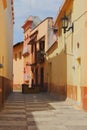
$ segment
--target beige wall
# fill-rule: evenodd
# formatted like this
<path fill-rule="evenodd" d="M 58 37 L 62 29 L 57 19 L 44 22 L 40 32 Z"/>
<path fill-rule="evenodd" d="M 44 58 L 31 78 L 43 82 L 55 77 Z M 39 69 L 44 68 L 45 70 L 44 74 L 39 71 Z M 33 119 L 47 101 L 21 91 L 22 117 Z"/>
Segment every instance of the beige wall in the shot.
<path fill-rule="evenodd" d="M 44 36 L 45 36 L 45 51 L 49 50 L 48 49 L 48 41 L 49 43 L 48 36 L 49 36 L 48 31 L 49 27 L 52 27 L 52 22 L 53 24 L 52 20 L 53 19 L 49 17 L 47 18 L 43 21 L 33 30 L 32 30 L 31 34 L 32 34 L 36 31 L 38 31 L 39 32 L 37 36 L 37 41 Z"/>
<path fill-rule="evenodd" d="M 79 57 L 81 61 L 80 68 L 80 86 L 82 86 L 87 85 L 85 78 L 84 72 L 86 72 L 85 65 L 84 67 L 86 60 L 86 58 L 84 57 L 86 53 L 84 55 L 84 50 L 86 46 L 85 45 L 84 31 L 86 30 L 85 25 L 85 21 L 86 23 L 85 19 L 86 15 L 85 10 L 86 12 L 85 7 L 85 0 L 83 1 L 79 0 L 79 1 L 74 0 L 72 10 L 72 22 L 74 22 L 74 32 L 73 34 L 70 32 L 66 34 L 67 39 L 66 37 L 67 55 L 68 53 L 67 58 L 68 59 L 67 66 L 68 69 L 67 74 L 67 84 L 69 84 L 73 85 L 78 86 L 78 61 Z M 70 52 L 70 44 L 74 45 L 73 46 L 72 50 Z M 75 70 L 72 69 L 73 66 L 75 66 Z M 79 44 L 79 49 L 77 46 L 78 42 Z M 71 54 L 74 56 L 69 55 Z"/>
<path fill-rule="evenodd" d="M 4 67 L 0 68 L 0 109 L 4 104 L 4 102 L 8 96 L 12 91 L 13 87 L 13 59 L 12 61 L 13 55 L 12 49 L 13 47 L 13 27 L 14 17 L 13 19 L 14 14 L 13 5 L 10 0 L 0 0 L 0 64 L 4 65 L 2 66 Z"/>
<path fill-rule="evenodd" d="M 13 49 L 13 73 L 14 77 L 13 78 L 13 84 L 16 85 L 21 85 L 24 81 L 23 80 L 24 76 L 23 78 L 24 74 L 23 76 L 24 72 L 24 59 L 22 54 L 23 50 L 23 43 L 19 43 L 19 44 L 14 46 Z M 21 53 L 21 59 L 20 56 L 20 51 Z M 16 56 L 17 56 L 17 57 L 16 58 Z"/>
<path fill-rule="evenodd" d="M 59 55 L 57 54 L 54 56 L 48 59 L 48 87 L 49 85 L 48 90 L 50 92 L 56 93 L 60 95 L 63 94 L 61 95 L 66 95 L 65 91 L 66 93 L 66 87 L 67 77 L 67 73 L 66 64 L 67 60 L 65 55 L 64 52 L 61 52 Z"/>
<path fill-rule="evenodd" d="M 43 21 L 33 30 L 32 29 L 31 35 L 36 31 L 38 31 L 37 37 L 37 41 L 38 41 L 36 45 L 38 51 L 38 46 L 39 40 L 43 37 L 45 37 L 45 54 L 48 49 L 49 39 L 48 40 L 49 36 L 49 27 L 53 27 L 52 26 L 53 23 L 52 18 L 49 17 L 47 18 Z M 38 72 L 40 76 L 40 70 L 43 66 L 44 70 L 44 84 L 46 84 L 47 86 L 48 78 L 47 65 L 47 59 L 45 59 L 45 62 L 41 64 L 38 64 L 36 67 L 38 68 Z M 38 82 L 40 83 L 40 78 L 39 76 Z"/>
<path fill-rule="evenodd" d="M 79 101 L 80 103 L 81 101 L 81 88 L 79 87 L 86 86 L 87 86 L 87 82 L 86 75 L 85 76 L 87 70 L 86 66 L 87 66 L 86 46 L 87 46 L 86 38 L 87 30 L 87 11 L 86 13 L 87 7 L 87 2 L 86 0 L 80 1 L 82 0 L 76 0 L 68 1 L 66 0 L 64 5 L 62 5 L 62 6 L 55 22 L 56 26 L 57 26 L 59 31 L 58 34 L 58 44 L 54 50 L 55 51 L 52 51 L 53 47 L 51 49 L 50 47 L 51 53 L 49 54 L 48 52 L 48 62 L 51 62 L 52 66 L 51 72 L 50 73 L 52 76 L 51 84 L 56 87 L 52 88 L 51 91 L 54 91 L 53 89 L 55 88 L 55 92 L 57 92 L 56 90 L 59 89 L 60 91 L 60 84 L 61 82 L 65 84 L 66 85 L 67 83 L 67 92 L 69 88 L 69 92 L 68 92 L 70 97 Z M 66 32 L 64 35 L 63 31 L 61 21 L 62 16 L 63 17 L 65 11 L 67 16 L 70 12 L 71 10 L 71 19 L 74 24 L 74 30 L 73 34 L 72 31 Z M 65 72 L 66 72 L 65 78 L 63 75 L 64 71 L 63 69 L 66 64 Z M 66 45 L 66 50 L 64 46 L 64 45 Z M 78 48 L 78 44 L 79 42 L 79 46 Z M 49 74 L 49 78 L 51 77 Z M 63 90 L 65 89 L 64 87 Z M 65 63 L 64 61 L 65 59 Z M 73 85 L 73 89 L 72 87 Z M 73 96 L 74 94 L 74 98 Z M 68 82 L 65 82 L 66 81 Z M 62 85 L 63 87 L 63 84 Z M 50 88 L 50 85 L 49 86 Z M 61 94 L 61 91 L 60 92 Z"/>
<path fill-rule="evenodd" d="M 0 19 L 1 17 L 0 22 L 0 41 L 1 45 L 0 50 L 0 60 L 2 61 L 0 61 L 3 65 L 3 68 L 0 74 L 1 75 L 11 80 L 12 80 L 13 76 L 12 78 L 13 71 L 13 69 L 12 65 L 13 67 L 12 58 L 12 54 L 13 38 L 13 27 L 12 12 L 12 8 L 11 8 L 12 6 L 10 2 L 8 1 L 10 0 L 7 0 L 7 7 L 5 10 L 3 7 L 2 0 L 0 2 Z"/>
<path fill-rule="evenodd" d="M 31 58 L 30 54 L 31 46 L 27 44 L 29 43 L 31 30 L 30 25 L 32 23 L 28 23 L 28 21 L 26 21 L 23 26 L 22 29 L 23 27 L 24 33 L 24 39 L 23 50 L 23 54 L 24 62 L 23 69 L 25 69 L 26 70 L 24 74 L 23 75 L 23 82 L 28 83 L 30 82 L 30 77 L 29 79 L 30 75 L 29 70 L 30 72 L 30 67 L 26 65 L 28 62 L 28 65 L 31 59 L 29 58 Z M 24 50 L 26 47 L 26 51 L 24 53 Z M 27 29 L 26 30 L 26 28 L 27 28 Z"/>

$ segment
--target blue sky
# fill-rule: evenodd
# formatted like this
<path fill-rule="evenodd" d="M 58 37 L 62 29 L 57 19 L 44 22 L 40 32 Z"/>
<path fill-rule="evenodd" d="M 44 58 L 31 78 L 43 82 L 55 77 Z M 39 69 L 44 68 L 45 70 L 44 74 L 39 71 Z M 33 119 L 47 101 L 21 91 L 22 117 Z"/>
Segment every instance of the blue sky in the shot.
<path fill-rule="evenodd" d="M 14 0 L 14 9 L 15 17 L 14 32 L 14 44 L 23 40 L 23 31 L 21 27 L 26 19 L 31 15 L 36 16 L 40 16 L 38 17 L 42 20 L 46 18 L 46 17 L 50 17 L 50 16 L 54 18 L 54 20 L 58 12 L 59 8 L 60 7 L 63 0 Z"/>

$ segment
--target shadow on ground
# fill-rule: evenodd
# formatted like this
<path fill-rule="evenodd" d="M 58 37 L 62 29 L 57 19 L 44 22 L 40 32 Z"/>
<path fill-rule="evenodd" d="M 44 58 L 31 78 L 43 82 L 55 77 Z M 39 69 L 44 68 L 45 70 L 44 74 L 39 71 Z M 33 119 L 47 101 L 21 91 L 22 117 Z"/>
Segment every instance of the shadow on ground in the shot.
<path fill-rule="evenodd" d="M 44 113 L 44 111 L 50 111 L 55 109 L 51 106 L 51 104 L 50 103 L 58 101 L 58 100 L 55 96 L 53 99 L 53 96 L 49 96 L 49 94 L 43 94 L 45 93 L 39 94 L 23 94 L 19 92 L 15 92 L 11 94 L 8 98 L 8 99 L 5 104 L 4 108 L 0 113 L 0 130 L 39 130 L 38 128 L 38 124 L 40 124 L 40 118 L 39 120 L 40 112 Z M 37 115 L 37 119 L 39 119 L 37 122 L 34 116 L 35 112 Z M 44 116 L 46 116 L 45 114 Z"/>

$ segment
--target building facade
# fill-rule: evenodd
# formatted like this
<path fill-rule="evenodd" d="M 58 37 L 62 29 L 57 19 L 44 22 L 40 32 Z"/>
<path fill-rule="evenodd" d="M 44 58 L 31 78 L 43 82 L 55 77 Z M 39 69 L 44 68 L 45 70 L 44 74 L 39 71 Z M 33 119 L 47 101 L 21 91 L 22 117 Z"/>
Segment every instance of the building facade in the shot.
<path fill-rule="evenodd" d="M 29 63 L 29 65 L 31 69 L 30 71 L 31 79 L 30 78 L 31 87 L 36 88 L 34 89 L 39 89 L 39 91 L 47 91 L 48 88 L 47 85 L 48 76 L 47 71 L 47 67 L 46 52 L 48 48 L 49 34 L 50 33 L 49 29 L 52 28 L 53 22 L 53 21 L 52 17 L 49 17 L 47 18 L 42 21 L 41 22 L 41 23 L 36 26 L 31 32 L 29 44 L 31 46 L 31 50 L 30 57 L 31 57 Z"/>
<path fill-rule="evenodd" d="M 30 72 L 30 67 L 28 66 L 29 62 L 29 59 L 32 57 L 30 56 L 31 50 L 31 46 L 27 43 L 29 43 L 30 39 L 31 30 L 38 24 L 40 23 L 38 22 L 42 21 L 38 18 L 40 17 L 34 16 L 29 16 L 29 17 L 24 23 L 22 27 L 24 31 L 24 39 L 23 50 L 24 64 L 24 68 L 23 66 L 24 72 L 24 83 L 29 84 L 30 84 L 30 78 L 31 76 L 29 72 Z"/>
<path fill-rule="evenodd" d="M 49 17 L 43 20 L 44 21 L 39 21 L 39 23 L 37 19 L 36 21 L 30 16 L 25 22 L 23 26 L 22 27 L 24 30 L 24 44 L 23 48 L 24 64 L 24 83 L 28 84 L 28 87 L 32 89 L 33 92 L 46 91 L 47 89 L 47 77 L 48 79 L 47 74 L 47 61 L 45 57 L 46 57 L 46 52 L 49 46 L 48 44 L 50 36 L 50 33 L 52 33 L 53 27 L 52 29 L 53 25 L 53 18 L 51 17 Z M 26 91 L 28 92 L 28 88 Z"/>
<path fill-rule="evenodd" d="M 86 53 L 86 46 L 87 46 L 86 42 L 87 26 L 86 27 L 87 19 L 87 1 L 85 0 L 84 1 L 78 0 L 64 0 L 64 1 L 60 9 L 55 21 L 55 25 L 58 29 L 58 39 L 57 44 L 55 43 L 48 51 L 48 55 L 49 69 L 50 69 L 48 73 L 49 73 L 49 78 L 48 82 L 49 86 L 49 91 L 62 95 L 66 98 L 68 97 L 78 102 L 78 104 L 84 107 L 84 109 L 87 109 L 87 88 L 86 71 L 87 62 Z M 64 28 L 63 25 L 62 26 L 64 20 L 67 20 L 68 22 L 67 27 L 66 24 Z"/>
<path fill-rule="evenodd" d="M 20 92 L 22 87 L 20 86 L 23 84 L 24 80 L 24 74 L 23 76 L 24 73 L 24 69 L 23 71 L 24 66 L 24 62 L 23 51 L 23 42 L 20 42 L 14 45 L 13 46 L 13 88 L 14 92 L 16 89 L 17 91 L 20 90 Z"/>
<path fill-rule="evenodd" d="M 11 92 L 12 92 L 13 87 L 12 83 L 13 85 L 13 64 L 12 60 L 13 56 L 12 58 L 13 52 L 12 53 L 13 49 L 12 51 L 13 41 L 13 31 L 14 17 L 14 13 L 13 0 L 0 0 L 0 46 L 1 44 L 0 51 L 0 109 L 4 104 L 4 102 L 7 97 L 10 93 Z"/>

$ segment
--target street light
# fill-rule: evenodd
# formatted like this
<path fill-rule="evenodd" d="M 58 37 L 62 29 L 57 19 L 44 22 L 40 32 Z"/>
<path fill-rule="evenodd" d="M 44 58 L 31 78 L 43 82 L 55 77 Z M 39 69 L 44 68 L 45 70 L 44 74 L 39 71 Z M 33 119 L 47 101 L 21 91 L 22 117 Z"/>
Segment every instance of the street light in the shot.
<path fill-rule="evenodd" d="M 62 20 L 62 28 L 64 29 L 64 33 L 65 33 L 71 29 L 72 29 L 72 33 L 74 28 L 73 25 L 73 24 L 72 22 L 72 26 L 68 27 L 68 22 L 69 20 L 67 16 L 65 15 L 64 15 L 61 20 Z"/>

